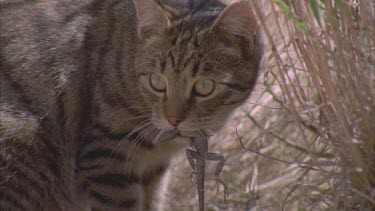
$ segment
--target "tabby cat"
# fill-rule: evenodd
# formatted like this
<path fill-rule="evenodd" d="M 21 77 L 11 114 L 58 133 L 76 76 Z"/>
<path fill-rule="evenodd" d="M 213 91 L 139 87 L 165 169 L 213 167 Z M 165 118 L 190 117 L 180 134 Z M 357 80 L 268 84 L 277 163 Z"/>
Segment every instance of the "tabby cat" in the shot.
<path fill-rule="evenodd" d="M 239 0 L 228 5 L 212 0 L 167 1 L 157 0 L 63 0 L 1 0 L 0 4 L 1 50 L 0 58 L 1 82 L 0 169 L 0 210 L 154 210 L 158 193 L 158 184 L 168 166 L 171 156 L 189 145 L 188 133 L 194 131 L 215 132 L 222 126 L 228 115 L 248 97 L 256 81 L 261 52 L 255 17 L 248 3 Z"/>

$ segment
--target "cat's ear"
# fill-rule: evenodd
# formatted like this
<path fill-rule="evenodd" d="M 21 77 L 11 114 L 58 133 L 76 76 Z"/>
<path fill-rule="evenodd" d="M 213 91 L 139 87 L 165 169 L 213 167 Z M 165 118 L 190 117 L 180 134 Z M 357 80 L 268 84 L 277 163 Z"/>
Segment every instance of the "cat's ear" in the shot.
<path fill-rule="evenodd" d="M 250 6 L 247 1 L 236 0 L 231 3 L 221 12 L 219 16 L 214 23 L 211 28 L 211 30 L 219 35 L 231 40 L 237 37 L 253 38 L 256 34 L 256 19 Z"/>
<path fill-rule="evenodd" d="M 160 5 L 153 0 L 133 0 L 136 10 L 137 18 L 138 22 L 138 26 L 137 32 L 140 39 L 146 39 L 153 35 L 158 34 L 166 29 L 170 24 L 170 20 L 164 12 Z"/>

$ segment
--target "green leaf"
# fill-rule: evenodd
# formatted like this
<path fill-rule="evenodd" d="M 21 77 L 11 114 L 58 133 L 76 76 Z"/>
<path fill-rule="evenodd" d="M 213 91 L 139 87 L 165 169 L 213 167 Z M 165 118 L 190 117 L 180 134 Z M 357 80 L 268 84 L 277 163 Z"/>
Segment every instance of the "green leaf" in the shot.
<path fill-rule="evenodd" d="M 328 183 L 326 182 L 322 184 L 318 187 L 323 190 L 328 190 L 330 187 Z"/>
<path fill-rule="evenodd" d="M 285 14 L 290 15 L 291 12 L 289 6 L 285 4 L 286 3 L 280 0 L 272 0 Z"/>
<path fill-rule="evenodd" d="M 297 29 L 298 30 L 303 33 L 305 34 L 309 32 L 308 28 L 305 22 L 296 20 L 295 22 L 294 20 L 294 24 Z"/>

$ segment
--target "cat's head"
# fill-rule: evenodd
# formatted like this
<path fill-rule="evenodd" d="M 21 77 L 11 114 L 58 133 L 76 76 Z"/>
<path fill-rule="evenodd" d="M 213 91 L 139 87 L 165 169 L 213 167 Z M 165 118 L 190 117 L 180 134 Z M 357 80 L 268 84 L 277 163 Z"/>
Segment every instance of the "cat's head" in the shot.
<path fill-rule="evenodd" d="M 137 59 L 136 70 L 139 75 L 140 84 L 143 95 L 153 113 L 152 121 L 158 129 L 167 130 L 173 130 L 178 129 L 182 134 L 187 131 L 203 130 L 211 132 L 219 129 L 233 110 L 244 102 L 249 95 L 256 81 L 261 53 L 256 21 L 249 4 L 243 1 L 237 1 L 227 6 L 220 3 L 210 6 L 204 4 L 176 9 L 153 0 L 135 0 L 138 24 L 138 35 L 142 43 L 142 50 Z"/>

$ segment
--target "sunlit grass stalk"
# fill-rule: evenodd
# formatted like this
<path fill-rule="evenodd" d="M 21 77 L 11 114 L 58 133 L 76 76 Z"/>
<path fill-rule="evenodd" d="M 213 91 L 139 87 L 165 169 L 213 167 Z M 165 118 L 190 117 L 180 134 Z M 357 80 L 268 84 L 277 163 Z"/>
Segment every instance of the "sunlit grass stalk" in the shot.
<path fill-rule="evenodd" d="M 357 5 L 352 1 L 337 0 L 333 1 L 324 1 L 312 0 L 308 1 L 278 0 L 273 0 L 272 9 L 276 14 L 276 8 L 282 10 L 288 18 L 287 25 L 282 25 L 276 17 L 275 25 L 281 33 L 284 27 L 288 27 L 289 42 L 281 35 L 285 46 L 290 47 L 297 54 L 293 57 L 286 49 L 287 60 L 281 58 L 279 52 L 268 27 L 265 23 L 265 17 L 259 5 L 255 3 L 255 9 L 264 31 L 265 38 L 271 46 L 273 56 L 276 62 L 278 73 L 275 80 L 280 85 L 284 98 L 284 105 L 289 111 L 297 125 L 297 129 L 306 145 L 306 150 L 312 162 L 319 168 L 317 154 L 310 150 L 305 127 L 297 107 L 307 110 L 314 103 L 324 105 L 319 109 L 320 118 L 313 112 L 306 112 L 312 126 L 316 128 L 315 133 L 323 138 L 328 143 L 340 169 L 340 174 L 336 176 L 337 186 L 332 186 L 333 201 L 331 205 L 337 208 L 344 208 L 357 207 L 364 209 L 375 206 L 375 150 L 374 73 L 374 36 L 374 4 L 367 0 L 359 1 Z M 298 61 L 307 73 L 307 78 L 303 79 L 299 78 L 300 67 L 294 66 L 294 60 Z M 302 80 L 307 80 L 309 87 L 303 87 L 307 84 Z M 291 64 L 288 69 L 285 65 L 285 62 Z M 295 77 L 290 77 L 291 72 Z"/>

